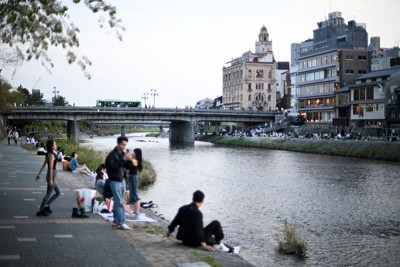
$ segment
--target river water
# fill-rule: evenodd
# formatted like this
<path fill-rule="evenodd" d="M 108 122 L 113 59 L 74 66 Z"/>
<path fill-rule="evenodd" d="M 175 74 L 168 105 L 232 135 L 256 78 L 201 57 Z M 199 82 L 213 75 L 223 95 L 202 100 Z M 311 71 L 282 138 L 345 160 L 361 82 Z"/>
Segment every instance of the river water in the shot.
<path fill-rule="evenodd" d="M 140 147 L 143 151 L 143 156 L 153 164 L 157 174 L 156 183 L 148 188 L 139 192 L 142 200 L 158 203 L 158 212 L 171 221 L 180 206 L 191 202 L 192 193 L 199 188 L 207 195 L 202 209 L 205 224 L 216 218 L 222 223 L 228 244 L 241 246 L 241 256 L 256 266 L 399 266 L 400 258 L 400 164 L 391 162 L 349 158 L 250 148 L 223 147 L 197 141 L 194 146 L 184 147 L 171 146 L 167 139 L 159 139 L 136 136 L 130 136 L 129 149 Z M 303 259 L 279 254 L 276 249 L 277 244 L 274 238 L 277 227 L 281 227 L 285 219 L 290 223 L 295 223 L 308 245 L 307 257 Z M 116 137 L 101 137 L 88 140 L 88 144 L 100 150 L 110 150 L 116 145 Z"/>

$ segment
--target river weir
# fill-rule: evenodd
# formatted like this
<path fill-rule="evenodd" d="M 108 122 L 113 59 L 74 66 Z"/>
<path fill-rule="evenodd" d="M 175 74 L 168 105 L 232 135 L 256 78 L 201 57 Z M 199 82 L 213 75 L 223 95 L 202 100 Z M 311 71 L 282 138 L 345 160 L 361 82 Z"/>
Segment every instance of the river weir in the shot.
<path fill-rule="evenodd" d="M 180 206 L 190 202 L 193 191 L 200 189 L 206 194 L 205 203 L 202 207 L 205 225 L 215 218 L 219 220 L 224 228 L 227 243 L 241 246 L 241 256 L 256 266 L 396 266 L 400 260 L 400 165 L 396 162 L 311 154 L 266 149 L 219 146 L 210 143 L 198 142 L 188 147 L 170 145 L 167 139 L 148 138 L 141 136 L 129 136 L 129 150 L 138 147 L 142 149 L 145 159 L 152 163 L 157 173 L 157 180 L 153 185 L 139 192 L 142 200 L 158 203 L 158 210 L 166 219 L 171 220 Z M 296 224 L 300 233 L 308 243 L 307 257 L 303 259 L 279 254 L 274 237 L 278 227 L 282 226 L 285 219 Z M 94 137 L 85 144 L 99 150 L 110 150 L 116 145 L 116 137 Z"/>

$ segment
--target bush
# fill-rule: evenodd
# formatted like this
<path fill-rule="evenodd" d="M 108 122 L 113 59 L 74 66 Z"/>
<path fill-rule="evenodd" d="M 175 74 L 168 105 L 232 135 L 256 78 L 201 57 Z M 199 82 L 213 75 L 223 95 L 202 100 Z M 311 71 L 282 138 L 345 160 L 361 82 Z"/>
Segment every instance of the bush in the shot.
<path fill-rule="evenodd" d="M 278 232 L 275 237 L 278 243 L 279 248 L 279 252 L 286 254 L 294 254 L 300 256 L 306 256 L 307 244 L 305 240 L 299 236 L 296 226 L 288 223 L 287 219 L 285 219 L 284 224 L 285 225 L 281 228 L 277 229 Z"/>

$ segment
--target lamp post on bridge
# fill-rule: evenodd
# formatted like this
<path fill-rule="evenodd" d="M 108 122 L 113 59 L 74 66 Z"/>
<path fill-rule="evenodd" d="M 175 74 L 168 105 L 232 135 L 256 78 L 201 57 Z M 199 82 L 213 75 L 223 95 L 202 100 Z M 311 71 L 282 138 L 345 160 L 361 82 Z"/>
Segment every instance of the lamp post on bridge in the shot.
<path fill-rule="evenodd" d="M 143 97 L 140 98 L 143 99 L 144 99 L 145 108 L 147 108 L 146 100 L 148 99 L 148 95 L 147 97 L 148 93 L 143 93 Z"/>
<path fill-rule="evenodd" d="M 155 92 L 158 90 L 154 89 L 149 90 L 151 91 L 150 95 L 153 96 L 153 108 L 155 108 L 155 97 L 159 95 L 159 94 Z"/>

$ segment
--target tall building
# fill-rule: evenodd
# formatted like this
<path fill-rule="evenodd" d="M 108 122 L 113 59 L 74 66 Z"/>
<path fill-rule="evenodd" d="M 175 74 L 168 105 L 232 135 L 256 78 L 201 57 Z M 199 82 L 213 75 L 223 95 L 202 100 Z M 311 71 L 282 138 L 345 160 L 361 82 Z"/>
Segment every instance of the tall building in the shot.
<path fill-rule="evenodd" d="M 387 69 L 395 66 L 399 66 L 400 64 L 400 49 L 397 45 L 392 48 L 381 48 L 380 43 L 380 37 L 371 37 L 370 39 L 370 43 L 369 48 L 371 52 L 371 70 L 373 71 Z"/>
<path fill-rule="evenodd" d="M 296 75 L 295 85 L 297 101 L 297 111 L 305 118 L 307 123 L 320 123 L 329 124 L 333 123 L 348 124 L 350 113 L 350 105 L 346 105 L 336 106 L 336 94 L 339 89 L 353 83 L 357 76 L 365 74 L 370 71 L 370 54 L 368 50 L 368 35 L 364 24 L 359 25 L 354 21 L 349 21 L 347 25 L 341 16 L 341 12 L 333 12 L 328 14 L 328 19 L 317 23 L 318 28 L 313 31 L 313 39 L 297 44 L 292 44 L 292 67 L 297 69 L 295 73 L 291 69 L 291 73 Z"/>
<path fill-rule="evenodd" d="M 225 108 L 240 109 L 272 110 L 276 108 L 276 86 L 275 61 L 272 49 L 272 41 L 270 41 L 267 29 L 264 25 L 259 32 L 258 40 L 255 44 L 255 54 L 250 51 L 246 52 L 240 57 L 233 59 L 223 67 L 223 104 Z"/>

